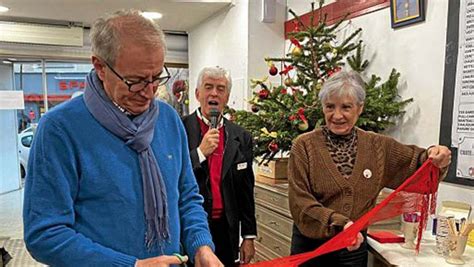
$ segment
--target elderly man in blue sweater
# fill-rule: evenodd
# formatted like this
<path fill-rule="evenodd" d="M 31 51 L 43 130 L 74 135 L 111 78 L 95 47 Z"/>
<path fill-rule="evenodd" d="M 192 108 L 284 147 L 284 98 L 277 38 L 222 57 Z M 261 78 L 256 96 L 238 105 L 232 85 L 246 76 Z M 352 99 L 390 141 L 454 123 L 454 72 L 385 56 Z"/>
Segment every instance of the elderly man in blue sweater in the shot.
<path fill-rule="evenodd" d="M 43 263 L 54 266 L 167 266 L 183 263 L 187 257 L 171 256 L 185 250 L 197 266 L 223 266 L 212 251 L 214 247 L 209 231 L 206 217 L 191 166 L 186 135 L 180 119 L 176 112 L 168 105 L 154 100 L 154 94 L 158 86 L 165 84 L 170 74 L 164 65 L 165 45 L 163 33 L 155 23 L 144 18 L 137 11 L 122 11 L 96 21 L 91 31 L 93 69 L 87 77 L 87 86 L 84 94 L 56 107 L 42 117 L 36 133 L 29 160 L 24 203 L 24 229 L 27 248 L 34 258 Z"/>

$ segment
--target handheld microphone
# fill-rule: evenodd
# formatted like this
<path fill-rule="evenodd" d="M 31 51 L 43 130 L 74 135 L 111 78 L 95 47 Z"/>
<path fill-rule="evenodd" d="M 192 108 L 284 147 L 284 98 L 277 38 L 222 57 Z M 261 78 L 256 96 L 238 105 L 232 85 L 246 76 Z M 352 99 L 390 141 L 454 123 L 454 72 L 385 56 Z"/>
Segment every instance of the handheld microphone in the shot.
<path fill-rule="evenodd" d="M 217 109 L 213 108 L 210 111 L 210 128 L 217 128 L 218 122 L 218 120 L 220 113 Z"/>

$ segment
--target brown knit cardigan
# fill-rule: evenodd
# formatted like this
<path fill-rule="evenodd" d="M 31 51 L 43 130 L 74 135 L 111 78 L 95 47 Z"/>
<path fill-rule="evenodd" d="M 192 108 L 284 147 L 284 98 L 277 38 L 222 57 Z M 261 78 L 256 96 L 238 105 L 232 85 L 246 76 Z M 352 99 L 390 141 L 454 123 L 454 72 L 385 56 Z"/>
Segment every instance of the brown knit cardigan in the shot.
<path fill-rule="evenodd" d="M 396 188 L 418 168 L 427 158 L 425 150 L 413 145 L 404 145 L 389 137 L 356 128 L 358 142 L 356 159 L 352 174 L 348 179 L 344 178 L 338 170 L 326 146 L 326 140 L 320 128 L 299 136 L 295 139 L 291 150 L 288 173 L 289 181 L 289 201 L 291 213 L 295 224 L 302 234 L 312 239 L 322 239 L 331 237 L 350 220 L 355 221 L 373 207 L 380 190 L 385 187 Z M 370 170 L 371 177 L 367 178 L 363 176 L 364 170 L 367 176 Z"/>

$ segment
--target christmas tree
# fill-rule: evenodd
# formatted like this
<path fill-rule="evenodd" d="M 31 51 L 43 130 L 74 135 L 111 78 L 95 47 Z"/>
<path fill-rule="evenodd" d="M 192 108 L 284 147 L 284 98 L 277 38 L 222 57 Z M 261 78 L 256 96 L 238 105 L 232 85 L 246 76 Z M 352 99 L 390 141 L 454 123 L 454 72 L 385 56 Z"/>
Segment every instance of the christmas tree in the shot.
<path fill-rule="evenodd" d="M 370 62 L 362 58 L 363 43 L 358 38 L 362 29 L 357 29 L 342 41 L 336 37 L 343 26 L 344 18 L 334 25 L 327 25 L 326 21 L 327 15 L 320 12 L 318 22 L 314 23 L 314 16 L 311 17 L 310 25 L 305 25 L 297 15 L 290 9 L 289 11 L 296 19 L 295 31 L 288 34 L 292 45 L 284 58 L 266 58 L 270 76 L 281 75 L 283 85 L 275 85 L 269 82 L 267 77 L 260 79 L 251 79 L 251 85 L 254 90 L 253 98 L 248 101 L 251 106 L 251 111 L 236 110 L 229 110 L 234 121 L 251 132 L 256 142 L 255 156 L 262 156 L 264 160 L 273 158 L 278 151 L 290 151 L 292 141 L 297 135 L 311 130 L 323 124 L 324 120 L 321 103 L 318 98 L 318 94 L 325 80 L 345 66 L 347 62 L 351 69 L 363 73 Z M 386 82 L 382 83 L 380 77 L 373 75 L 366 84 L 366 99 L 364 109 L 356 125 L 366 130 L 381 132 L 394 123 L 394 119 L 404 113 L 403 108 L 413 99 L 400 100 L 397 86 L 400 75 L 394 68 Z M 282 71 L 277 69 L 275 62 L 281 63 Z M 319 1 L 320 10 L 324 1 Z M 311 9 L 314 11 L 314 2 Z"/>

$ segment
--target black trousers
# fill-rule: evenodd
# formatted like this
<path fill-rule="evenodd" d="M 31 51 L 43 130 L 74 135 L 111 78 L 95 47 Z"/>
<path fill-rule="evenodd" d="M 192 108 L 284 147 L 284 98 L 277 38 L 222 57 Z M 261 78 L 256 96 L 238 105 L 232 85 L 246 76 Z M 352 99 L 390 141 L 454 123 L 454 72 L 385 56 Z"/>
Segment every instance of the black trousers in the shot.
<path fill-rule="evenodd" d="M 332 266 L 357 267 L 366 267 L 368 261 L 367 238 L 366 232 L 362 232 L 364 237 L 364 241 L 358 249 L 354 251 L 348 251 L 347 249 L 343 249 L 326 254 L 310 260 L 299 266 L 301 267 L 314 267 L 312 266 L 320 267 Z M 293 231 L 291 245 L 291 255 L 298 254 L 315 250 L 317 248 L 328 240 L 312 239 L 305 236 L 299 231 L 295 225 L 293 225 Z"/>
<path fill-rule="evenodd" d="M 232 251 L 231 246 L 232 248 L 231 240 L 229 234 L 229 226 L 224 215 L 222 218 L 210 221 L 209 224 L 211 235 L 216 248 L 215 253 L 221 262 L 227 267 L 231 267 L 238 266 L 235 262 L 238 257 L 238 251 Z M 188 262 L 187 266 L 195 266 Z"/>

